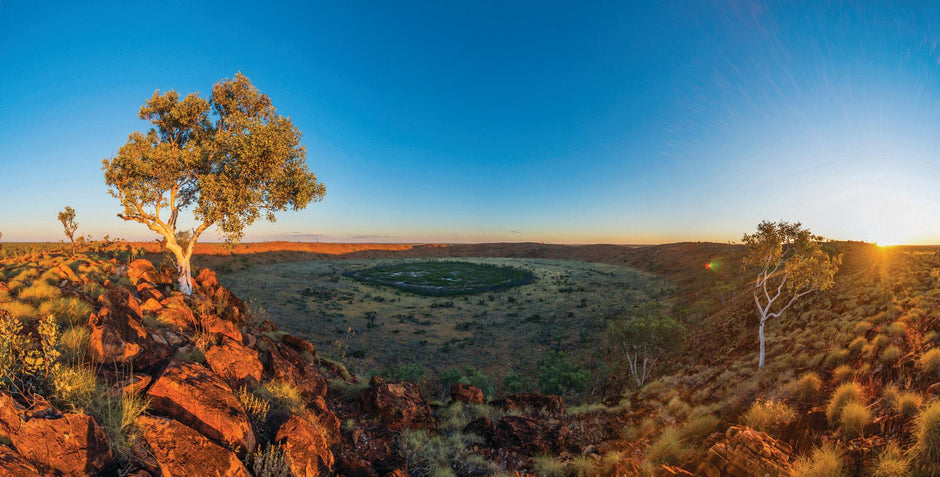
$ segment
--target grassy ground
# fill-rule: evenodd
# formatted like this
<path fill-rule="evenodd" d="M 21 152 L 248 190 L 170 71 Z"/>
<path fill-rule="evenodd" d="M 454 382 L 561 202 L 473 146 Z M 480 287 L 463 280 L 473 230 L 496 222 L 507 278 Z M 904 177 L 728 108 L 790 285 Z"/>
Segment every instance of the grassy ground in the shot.
<path fill-rule="evenodd" d="M 359 282 L 343 275 L 345 271 L 392 265 L 407 266 L 425 261 L 411 260 L 326 260 L 251 266 L 247 269 L 220 274 L 220 281 L 239 296 L 264 309 L 268 317 L 281 329 L 312 341 L 326 355 L 345 361 L 357 375 L 404 374 L 424 381 L 427 388 L 434 391 L 438 376 L 447 370 L 470 368 L 485 375 L 496 390 L 502 390 L 507 375 L 527 390 L 534 390 L 538 362 L 552 350 L 565 351 L 570 359 L 591 371 L 596 384 L 602 382 L 608 371 L 600 344 L 607 319 L 621 314 L 655 296 L 666 293 L 666 283 L 650 274 L 619 266 L 557 260 L 480 258 L 461 260 L 467 263 L 514 267 L 533 272 L 535 282 L 507 290 L 452 297 L 420 296 L 386 287 Z"/>
<path fill-rule="evenodd" d="M 506 290 L 512 287 L 530 283 L 534 278 L 531 272 L 512 267 L 462 261 L 425 261 L 399 263 L 369 268 L 364 270 L 350 270 L 345 275 L 365 282 L 388 286 L 396 289 L 421 295 L 436 296 L 469 295 L 490 291 Z"/>

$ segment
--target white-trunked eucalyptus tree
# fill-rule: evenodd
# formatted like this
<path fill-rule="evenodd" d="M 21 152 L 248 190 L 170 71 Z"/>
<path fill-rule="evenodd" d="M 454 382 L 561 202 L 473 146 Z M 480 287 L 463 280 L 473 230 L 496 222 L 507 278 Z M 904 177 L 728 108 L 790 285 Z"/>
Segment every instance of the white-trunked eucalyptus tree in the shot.
<path fill-rule="evenodd" d="M 745 269 L 757 272 L 754 283 L 753 294 L 760 318 L 759 326 L 760 354 L 758 367 L 763 368 L 765 361 L 765 324 L 768 319 L 778 317 L 800 298 L 812 292 L 830 288 L 834 283 L 834 277 L 842 261 L 842 255 L 831 257 L 819 246 L 823 238 L 812 234 L 798 223 L 762 221 L 758 226 L 756 234 L 744 234 L 742 241 L 748 250 L 744 260 Z"/>
<path fill-rule="evenodd" d="M 216 226 L 220 236 L 230 243 L 236 243 L 243 237 L 244 229 L 263 216 L 273 222 L 277 211 L 298 210 L 323 197 L 326 189 L 307 168 L 305 148 L 301 144 L 301 133 L 288 118 L 278 115 L 269 98 L 258 91 L 244 75 L 237 73 L 234 79 L 227 79 L 215 84 L 209 101 L 192 92 L 181 100 L 175 91 L 157 92 L 140 108 L 139 117 L 151 121 L 153 126 L 146 134 L 134 131 L 115 157 L 103 160 L 104 175 L 110 194 L 119 199 L 125 210 L 118 216 L 125 220 L 140 222 L 163 237 L 165 248 L 174 254 L 178 266 L 180 291 L 188 295 L 193 292 L 190 261 L 196 242 L 209 227 Z M 177 230 L 180 213 L 191 207 L 196 225 L 194 229 Z"/>

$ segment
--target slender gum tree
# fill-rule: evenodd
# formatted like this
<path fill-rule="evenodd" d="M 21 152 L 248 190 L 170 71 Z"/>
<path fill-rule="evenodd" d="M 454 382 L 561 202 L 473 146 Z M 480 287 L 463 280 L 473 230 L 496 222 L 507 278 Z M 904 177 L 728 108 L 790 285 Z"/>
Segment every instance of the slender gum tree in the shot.
<path fill-rule="evenodd" d="M 208 227 L 216 226 L 220 236 L 230 243 L 236 243 L 243 237 L 244 229 L 262 217 L 273 222 L 277 211 L 304 209 L 311 201 L 320 201 L 326 189 L 307 168 L 305 148 L 301 144 L 301 133 L 290 120 L 277 114 L 268 97 L 258 91 L 244 75 L 237 73 L 234 79 L 223 80 L 214 86 L 209 101 L 192 92 L 181 100 L 175 91 L 155 92 L 139 111 L 140 118 L 150 121 L 153 127 L 146 133 L 134 132 L 113 158 L 103 160 L 104 177 L 110 194 L 119 199 L 124 209 L 118 216 L 124 220 L 140 222 L 163 237 L 164 247 L 174 254 L 178 266 L 180 291 L 189 296 L 192 292 L 191 259 L 195 244 Z M 178 230 L 179 214 L 191 207 L 196 225 L 194 229 Z"/>
<path fill-rule="evenodd" d="M 73 208 L 66 206 L 64 210 L 58 213 L 57 219 L 62 223 L 66 237 L 70 240 L 72 254 L 75 254 L 75 240 L 74 236 L 76 231 L 77 231 L 78 225 L 77 221 L 75 220 L 76 214 Z"/>
<path fill-rule="evenodd" d="M 762 221 L 758 226 L 756 233 L 744 235 L 742 240 L 748 250 L 743 263 L 747 271 L 756 272 L 753 293 L 760 320 L 759 325 L 760 355 L 758 368 L 763 368 L 765 361 L 765 324 L 769 318 L 777 318 L 800 298 L 812 292 L 830 288 L 834 283 L 834 276 L 842 262 L 842 256 L 831 257 L 820 248 L 821 237 L 813 235 L 799 223 Z"/>

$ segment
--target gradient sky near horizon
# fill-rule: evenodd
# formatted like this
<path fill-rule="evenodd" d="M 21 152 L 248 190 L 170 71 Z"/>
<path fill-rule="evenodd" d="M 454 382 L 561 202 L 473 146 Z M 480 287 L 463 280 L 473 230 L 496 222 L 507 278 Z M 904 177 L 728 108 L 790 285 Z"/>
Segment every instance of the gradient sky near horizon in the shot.
<path fill-rule="evenodd" d="M 419 2 L 40 2 L 4 0 L 0 3 L 0 226 L 4 241 L 56 241 L 64 237 L 55 216 L 66 204 L 76 208 L 80 233 L 143 240 L 158 238 L 142 225 L 118 220 L 119 203 L 105 192 L 100 160 L 115 154 L 131 132 L 149 128 L 136 114 L 156 89 L 208 95 L 214 82 L 244 72 L 304 134 L 308 165 L 327 186 L 326 198 L 302 211 L 282 213 L 275 224 L 259 222 L 247 232 L 246 241 L 419 242 L 539 241 L 561 243 L 656 243 L 682 241 L 737 241 L 764 219 L 798 221 L 828 238 L 895 243 L 940 243 L 940 6 L 934 2 L 789 2 L 732 1 L 566 2 L 437 1 Z"/>

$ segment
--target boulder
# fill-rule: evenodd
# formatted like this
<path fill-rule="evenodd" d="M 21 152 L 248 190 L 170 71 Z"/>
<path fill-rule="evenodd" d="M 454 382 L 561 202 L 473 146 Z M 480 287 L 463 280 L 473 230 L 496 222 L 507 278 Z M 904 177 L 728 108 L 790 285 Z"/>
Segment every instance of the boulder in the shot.
<path fill-rule="evenodd" d="M 392 383 L 378 383 L 373 380 L 373 385 L 361 391 L 360 396 L 365 409 L 378 417 L 385 425 L 394 430 L 421 428 L 426 427 L 432 422 L 431 408 L 423 397 L 415 384 L 410 382 Z"/>
<path fill-rule="evenodd" d="M 334 464 L 334 456 L 330 449 L 330 443 L 334 439 L 325 428 L 316 421 L 293 414 L 277 430 L 275 440 L 281 447 L 289 458 L 292 474 L 298 477 L 312 477 L 331 474 Z"/>
<path fill-rule="evenodd" d="M 22 408 L 10 395 L 4 392 L 0 392 L 0 437 L 4 437 L 9 438 L 18 432 L 21 424 L 20 415 Z"/>
<path fill-rule="evenodd" d="M 337 455 L 337 474 L 351 476 L 373 476 L 386 475 L 397 470 L 407 468 L 405 460 L 397 442 L 399 434 L 393 432 L 384 426 L 372 425 L 367 424 L 352 431 L 348 440 Z"/>
<path fill-rule="evenodd" d="M 463 430 L 464 433 L 474 434 L 483 438 L 488 442 L 493 443 L 495 442 L 495 425 L 490 418 L 482 416 L 468 423 Z"/>
<path fill-rule="evenodd" d="M 114 459 L 106 436 L 93 417 L 85 414 L 69 413 L 47 413 L 45 417 L 35 417 L 21 424 L 19 431 L 10 437 L 19 454 L 37 466 L 43 472 L 64 475 L 86 475 L 98 473 Z"/>
<path fill-rule="evenodd" d="M 141 415 L 136 422 L 141 434 L 133 448 L 134 455 L 152 471 L 164 476 L 187 476 L 206 475 L 230 477 L 249 477 L 249 473 L 234 453 L 214 443 L 198 432 L 175 420 L 171 419 Z"/>
<path fill-rule="evenodd" d="M 260 383 L 263 370 L 263 366 L 256 351 L 241 344 L 241 343 L 228 338 L 223 338 L 219 345 L 212 346 L 204 352 L 207 363 L 211 369 L 233 389 L 237 389 L 242 386 L 255 387 Z"/>
<path fill-rule="evenodd" d="M 305 353 L 309 354 L 311 358 L 316 357 L 316 353 L 314 345 L 308 341 L 290 334 L 281 335 L 281 342 L 290 347 L 301 354 Z"/>
<path fill-rule="evenodd" d="M 151 401 L 152 410 L 180 421 L 219 443 L 231 444 L 240 449 L 250 452 L 254 450 L 256 441 L 246 413 L 229 386 L 208 369 L 200 364 L 173 360 L 167 367 L 163 373 L 150 387 L 147 394 Z"/>
<path fill-rule="evenodd" d="M 494 427 L 494 440 L 496 445 L 506 450 L 511 450 L 523 454 L 532 456 L 538 454 L 552 453 L 562 450 L 570 433 L 569 428 L 563 423 L 553 420 L 543 420 L 527 417 L 510 415 L 498 419 Z"/>
<path fill-rule="evenodd" d="M 204 330 L 210 334 L 224 336 L 236 341 L 241 342 L 243 339 L 242 334 L 237 325 L 231 321 L 225 320 L 213 314 L 207 314 L 202 316 L 200 320 Z"/>
<path fill-rule="evenodd" d="M 239 298 L 223 287 L 219 283 L 215 273 L 209 269 L 202 269 L 195 278 L 195 282 L 202 291 L 204 295 L 210 299 L 216 305 L 216 309 L 221 309 L 219 316 L 223 319 L 238 324 L 242 324 L 246 322 L 248 315 L 248 311 L 247 307 Z"/>
<path fill-rule="evenodd" d="M 755 475 L 786 475 L 790 468 L 788 461 L 792 451 L 789 445 L 766 434 L 743 426 L 733 426 L 727 430 L 724 439 L 716 443 L 707 451 L 703 461 L 694 474 L 706 477 L 747 477 Z"/>
<path fill-rule="evenodd" d="M 325 395 L 327 390 L 327 382 L 325 377 L 304 357 L 291 348 L 282 344 L 277 344 L 265 337 L 261 341 L 262 347 L 266 350 L 264 354 L 266 371 L 270 378 L 290 382 L 299 388 L 303 396 L 307 399 Z"/>
<path fill-rule="evenodd" d="M 152 284 L 161 284 L 166 282 L 167 278 L 157 271 L 151 261 L 144 259 L 137 259 L 130 263 L 127 268 L 127 275 L 132 284 L 136 286 L 142 282 L 148 282 Z"/>
<path fill-rule="evenodd" d="M 466 404 L 482 404 L 484 401 L 484 395 L 481 389 L 475 386 L 458 382 L 451 385 L 450 392 L 451 402 L 462 402 Z"/>
<path fill-rule="evenodd" d="M 0 444 L 0 475 L 11 477 L 38 477 L 42 474 L 27 460 L 5 445 Z"/>
<path fill-rule="evenodd" d="M 148 332 L 140 322 L 142 313 L 139 302 L 133 296 L 127 288 L 115 287 L 100 296 L 98 301 L 103 305 L 97 313 L 91 315 L 88 323 L 91 328 L 89 339 L 89 354 L 95 362 L 110 364 L 114 363 L 133 364 L 135 368 L 148 368 L 168 357 L 172 350 L 162 341 L 151 339 Z"/>

